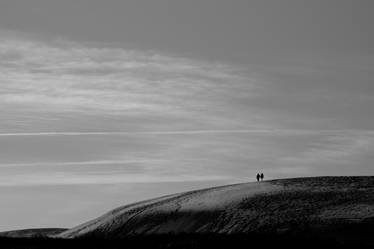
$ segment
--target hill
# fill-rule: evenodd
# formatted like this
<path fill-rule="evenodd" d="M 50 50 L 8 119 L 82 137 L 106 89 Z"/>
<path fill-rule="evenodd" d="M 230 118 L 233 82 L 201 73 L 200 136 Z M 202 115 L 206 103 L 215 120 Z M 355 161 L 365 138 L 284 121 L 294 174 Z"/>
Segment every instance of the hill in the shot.
<path fill-rule="evenodd" d="M 339 240 L 369 240 L 374 243 L 370 236 L 374 226 L 374 177 L 315 177 L 306 178 L 285 179 L 232 185 L 200 190 L 166 196 L 120 207 L 109 212 L 98 218 L 58 234 L 55 238 L 103 238 L 118 239 L 125 238 L 131 235 L 194 234 L 281 234 L 307 236 L 318 236 L 327 237 Z"/>
<path fill-rule="evenodd" d="M 44 238 L 58 234 L 68 229 L 58 228 L 38 228 L 36 229 L 28 229 L 16 230 L 4 232 L 0 232 L 0 237 L 15 238 Z"/>

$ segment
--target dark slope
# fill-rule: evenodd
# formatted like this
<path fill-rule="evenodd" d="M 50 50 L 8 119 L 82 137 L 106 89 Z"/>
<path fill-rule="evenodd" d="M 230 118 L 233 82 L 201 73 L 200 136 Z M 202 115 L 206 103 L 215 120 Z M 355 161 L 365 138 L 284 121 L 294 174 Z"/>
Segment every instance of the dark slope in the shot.
<path fill-rule="evenodd" d="M 33 238 L 37 237 L 38 238 L 42 238 L 52 236 L 63 232 L 67 230 L 68 229 L 60 228 L 39 228 L 35 229 L 27 229 L 8 231 L 4 232 L 0 232 L 0 237 L 15 238 Z"/>

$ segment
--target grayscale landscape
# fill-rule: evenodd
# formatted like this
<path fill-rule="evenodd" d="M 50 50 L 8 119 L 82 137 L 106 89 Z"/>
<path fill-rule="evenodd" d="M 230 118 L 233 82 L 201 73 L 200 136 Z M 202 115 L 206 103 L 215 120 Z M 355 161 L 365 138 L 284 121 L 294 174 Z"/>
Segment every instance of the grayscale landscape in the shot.
<path fill-rule="evenodd" d="M 374 0 L 0 0 L 0 248 L 22 249 L 207 248 L 293 248 L 373 247 L 374 178 Z"/>
<path fill-rule="evenodd" d="M 374 240 L 372 236 L 372 229 L 374 225 L 374 177 L 312 177 L 274 180 L 262 182 L 235 184 L 169 195 L 124 206 L 115 209 L 95 219 L 69 229 L 36 229 L 13 231 L 0 233 L 0 239 L 30 239 L 38 249 L 43 247 L 32 239 L 44 239 L 49 242 L 62 240 L 76 241 L 75 246 L 89 245 L 90 249 L 96 246 L 92 241 L 100 240 L 105 242 L 107 248 L 138 247 L 145 245 L 140 242 L 129 244 L 127 240 L 139 238 L 143 241 L 158 235 L 162 239 L 153 244 L 156 248 L 167 246 L 173 248 L 183 247 L 188 248 L 199 246 L 204 237 L 210 245 L 221 248 L 214 239 L 207 237 L 213 235 L 228 236 L 224 244 L 233 243 L 235 239 L 233 235 L 245 237 L 255 234 L 261 238 L 275 236 L 281 242 L 293 247 L 302 240 L 311 241 L 313 246 L 330 245 L 343 247 L 352 245 L 369 246 L 374 245 Z M 177 241 L 169 237 L 192 235 L 192 239 Z M 261 244 L 267 246 L 276 244 L 268 241 Z M 259 244 L 255 239 L 250 243 Z M 118 243 L 115 247 L 111 241 Z M 308 249 L 308 244 L 303 246 Z"/>

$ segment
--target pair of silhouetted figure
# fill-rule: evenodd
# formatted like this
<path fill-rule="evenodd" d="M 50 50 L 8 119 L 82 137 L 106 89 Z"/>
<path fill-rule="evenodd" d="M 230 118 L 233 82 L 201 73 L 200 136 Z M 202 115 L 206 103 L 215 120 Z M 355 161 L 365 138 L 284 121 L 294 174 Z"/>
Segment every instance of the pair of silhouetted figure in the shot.
<path fill-rule="evenodd" d="M 261 179 L 262 182 L 264 178 L 264 174 L 263 173 L 259 174 L 259 172 L 256 177 L 258 183 Z"/>

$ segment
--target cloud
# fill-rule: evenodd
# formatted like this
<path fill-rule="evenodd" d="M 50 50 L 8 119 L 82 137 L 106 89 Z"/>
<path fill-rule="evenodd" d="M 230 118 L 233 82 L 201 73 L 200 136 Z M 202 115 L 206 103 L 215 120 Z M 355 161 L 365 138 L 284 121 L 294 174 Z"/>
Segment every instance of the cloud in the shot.
<path fill-rule="evenodd" d="M 128 132 L 121 133 L 115 132 L 98 132 L 10 134 L 0 137 L 0 150 L 2 161 L 0 167 L 3 184 L 23 185 L 52 184 L 99 184 L 153 181 L 153 182 L 172 181 L 190 181 L 206 179 L 228 179 L 234 182 L 253 180 L 253 175 L 259 170 L 264 171 L 268 178 L 301 176 L 299 175 L 332 174 L 336 170 L 348 165 L 355 170 L 357 174 L 363 174 L 370 169 L 374 145 L 374 131 L 350 130 L 233 130 L 229 131 L 215 130 L 193 130 L 191 131 L 178 131 Z M 343 170 L 338 174 L 348 174 L 348 168 Z"/>
<path fill-rule="evenodd" d="M 241 65 L 195 59 L 153 51 L 132 50 L 110 44 L 92 44 L 74 42 L 63 40 L 32 39 L 25 36 L 13 36 L 2 34 L 0 41 L 0 104 L 3 110 L 0 119 L 0 128 L 5 132 L 53 131 L 150 130 L 172 130 L 191 129 L 195 130 L 252 129 L 371 129 L 373 121 L 370 108 L 373 104 L 373 88 L 370 80 L 372 73 L 367 66 L 371 60 L 371 56 L 364 60 L 354 58 L 358 63 L 352 63 L 330 60 L 318 60 L 307 57 L 305 61 L 286 59 L 283 64 Z"/>
<path fill-rule="evenodd" d="M 45 162 L 23 163 L 16 163 L 0 164 L 0 168 L 5 167 L 11 167 L 9 168 L 18 167 L 42 167 L 46 166 L 51 167 L 55 166 L 59 167 L 64 166 L 84 166 L 105 165 L 124 165 L 129 164 L 148 163 L 157 162 L 161 162 L 164 160 L 158 159 L 135 159 L 131 160 L 105 160 L 89 161 L 67 162 Z"/>
<path fill-rule="evenodd" d="M 36 132 L 106 130 L 149 130 L 210 129 L 227 129 L 258 126 L 257 114 L 236 116 L 235 98 L 246 99 L 253 95 L 256 87 L 255 79 L 250 77 L 246 69 L 238 65 L 193 59 L 151 51 L 131 50 L 106 44 L 90 44 L 59 40 L 55 41 L 31 39 L 26 37 L 8 37 L 4 35 L 0 39 L 0 104 L 3 110 L 0 119 L 0 130 L 11 132 Z"/>
<path fill-rule="evenodd" d="M 322 130 L 300 129 L 235 129 L 233 130 L 227 129 L 223 130 L 180 130 L 158 131 L 141 131 L 123 132 L 119 131 L 107 132 L 103 131 L 103 132 L 98 131 L 92 132 L 30 132 L 4 133 L 0 133 L 0 137 L 23 136 L 114 136 L 121 135 L 125 136 L 136 135 L 183 135 L 206 134 L 254 134 L 287 135 L 345 135 L 366 134 L 370 135 L 374 135 L 374 131 L 350 130 Z"/>
<path fill-rule="evenodd" d="M 137 181 L 178 181 L 215 178 L 246 179 L 260 169 L 273 176 L 294 176 L 298 174 L 314 174 L 317 168 L 335 169 L 340 166 L 355 162 L 363 173 L 367 171 L 373 146 L 371 126 L 373 119 L 371 113 L 372 94 L 371 87 L 365 88 L 367 81 L 359 77 L 358 68 L 347 69 L 349 63 L 342 68 L 323 65 L 310 67 L 306 63 L 295 67 L 289 60 L 285 66 L 276 65 L 259 67 L 207 61 L 150 51 L 131 50 L 107 44 L 89 44 L 66 41 L 37 40 L 24 37 L 4 37 L 0 39 L 0 122 L 1 170 L 8 184 L 67 183 L 99 183 Z M 352 77 L 347 77 L 349 81 L 344 81 L 344 69 L 355 75 L 360 89 L 353 91 Z M 334 76 L 334 71 L 338 72 L 339 76 Z M 343 87 L 339 89 L 340 79 Z"/>
<path fill-rule="evenodd" d="M 93 185 L 102 184 L 113 184 L 136 183 L 148 183 L 171 182 L 203 181 L 209 181 L 226 180 L 231 179 L 228 177 L 211 175 L 207 176 L 191 175 L 181 175 L 177 178 L 174 176 L 162 176 L 142 174 L 103 174 L 99 175 L 95 174 L 83 174 L 79 175 L 59 172 L 51 173 L 43 173 L 39 172 L 36 174 L 20 174 L 15 178 L 7 178 L 1 177 L 0 186 L 36 186 L 51 185 L 55 186 L 62 185 L 78 185 L 95 184 Z"/>
<path fill-rule="evenodd" d="M 319 137 L 312 142 L 309 142 L 303 151 L 297 155 L 289 156 L 279 159 L 283 162 L 293 165 L 308 165 L 318 167 L 325 165 L 347 165 L 368 164 L 372 163 L 367 160 L 374 151 L 374 133 L 371 131 L 362 131 L 348 132 L 336 133 L 338 134 L 330 133 Z"/>
<path fill-rule="evenodd" d="M 227 65 L 204 62 L 178 57 L 161 55 L 154 52 L 145 52 L 115 48 L 108 48 L 92 47 L 82 44 L 67 42 L 44 43 L 38 41 L 1 39 L 0 44 L 0 55 L 2 63 L 0 67 L 1 93 L 0 103 L 27 106 L 32 105 L 40 110 L 59 111 L 71 108 L 75 111 L 106 112 L 153 112 L 167 114 L 180 114 L 184 112 L 192 112 L 191 108 L 180 100 L 186 98 L 193 98 L 206 96 L 209 102 L 209 96 L 238 87 L 248 87 L 241 84 L 247 84 L 247 78 L 240 74 L 237 68 Z"/>

